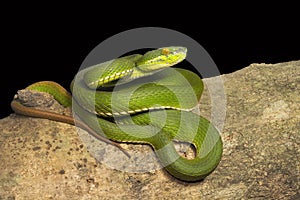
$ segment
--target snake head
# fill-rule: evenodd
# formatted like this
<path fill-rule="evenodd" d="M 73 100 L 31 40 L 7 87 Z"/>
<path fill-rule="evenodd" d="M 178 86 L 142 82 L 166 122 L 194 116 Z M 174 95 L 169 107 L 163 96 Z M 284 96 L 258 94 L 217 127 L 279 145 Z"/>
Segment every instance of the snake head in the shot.
<path fill-rule="evenodd" d="M 186 58 L 187 50 L 187 48 L 183 47 L 176 46 L 173 46 L 169 47 L 164 47 L 154 50 L 148 52 L 143 55 L 137 62 L 137 67 L 141 70 L 147 72 L 154 71 L 168 67 L 172 66 L 180 62 Z"/>

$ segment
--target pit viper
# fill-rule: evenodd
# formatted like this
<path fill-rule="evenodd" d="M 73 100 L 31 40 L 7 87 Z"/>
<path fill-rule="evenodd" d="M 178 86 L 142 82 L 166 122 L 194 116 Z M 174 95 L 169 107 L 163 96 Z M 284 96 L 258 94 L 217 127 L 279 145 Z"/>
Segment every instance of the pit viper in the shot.
<path fill-rule="evenodd" d="M 187 47 L 172 46 L 151 50 L 142 55 L 136 54 L 125 56 L 89 67 L 78 72 L 71 84 L 72 95 L 57 83 L 50 81 L 43 81 L 34 83 L 25 89 L 50 93 L 58 102 L 66 107 L 72 106 L 72 112 L 79 116 L 80 120 L 75 120 L 70 116 L 66 116 L 47 111 L 43 111 L 23 105 L 16 99 L 12 100 L 11 107 L 17 113 L 29 116 L 49 119 L 77 125 L 85 129 L 98 138 L 108 143 L 118 146 L 118 143 L 139 143 L 151 145 L 164 169 L 176 178 L 183 181 L 192 182 L 202 180 L 212 172 L 218 165 L 221 159 L 223 146 L 219 132 L 209 120 L 191 111 L 197 106 L 204 86 L 200 77 L 191 71 L 176 67 L 176 64 L 184 60 L 187 54 Z M 178 153 L 174 146 L 174 142 L 184 142 L 190 144 L 194 147 L 195 154 L 193 158 L 185 158 Z"/>

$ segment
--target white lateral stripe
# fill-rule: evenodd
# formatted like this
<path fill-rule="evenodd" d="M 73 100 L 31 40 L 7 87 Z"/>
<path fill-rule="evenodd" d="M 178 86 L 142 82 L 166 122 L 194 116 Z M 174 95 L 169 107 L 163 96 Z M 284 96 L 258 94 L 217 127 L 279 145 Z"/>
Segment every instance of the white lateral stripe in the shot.
<path fill-rule="evenodd" d="M 105 112 L 97 112 L 98 115 L 109 117 L 114 116 L 121 116 L 133 114 L 145 111 L 161 110 L 164 109 L 171 109 L 175 110 L 186 111 L 188 112 L 193 110 L 193 108 L 180 108 L 169 106 L 161 106 L 159 107 L 155 107 L 145 108 L 133 110 L 117 112 L 112 112 L 114 113 L 109 112 L 103 113 Z"/>
<path fill-rule="evenodd" d="M 123 74 L 129 73 L 133 71 L 133 69 L 129 69 L 121 72 L 118 72 L 109 76 L 107 76 L 96 81 L 91 82 L 87 85 L 93 85 L 97 84 L 98 85 L 100 83 L 107 83 L 109 79 L 110 80 L 114 80 L 115 77 L 119 77 L 121 74 L 125 75 Z"/>

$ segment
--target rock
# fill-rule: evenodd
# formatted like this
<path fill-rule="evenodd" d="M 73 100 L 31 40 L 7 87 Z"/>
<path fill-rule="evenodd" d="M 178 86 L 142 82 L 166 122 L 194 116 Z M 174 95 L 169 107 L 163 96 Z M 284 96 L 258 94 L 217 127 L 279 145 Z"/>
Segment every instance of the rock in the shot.
<path fill-rule="evenodd" d="M 119 150 L 93 139 L 85 131 L 78 131 L 76 127 L 66 124 L 43 119 L 33 118 L 12 114 L 6 118 L 0 120 L 0 199 L 173 199 L 300 199 L 300 76 L 300 60 L 278 64 L 253 64 L 236 72 L 204 80 L 206 89 L 201 99 L 200 106 L 201 114 L 211 119 L 216 126 L 220 129 L 224 145 L 224 150 L 222 160 L 216 170 L 201 182 L 187 183 L 179 181 L 172 177 L 163 170 L 155 170 L 160 167 L 158 161 L 151 156 L 152 149 L 145 145 L 121 144 L 124 148 L 134 152 L 148 152 L 151 157 L 146 160 L 136 158 L 128 165 L 143 164 L 140 170 L 134 168 L 122 169 L 124 154 L 107 154 L 111 151 L 118 152 Z M 62 113 L 68 113 L 53 101 L 43 102 L 39 106 Z M 116 155 L 116 157 L 110 158 L 104 155 Z M 117 160 L 119 168 L 114 167 Z M 97 160 L 93 157 L 98 154 Z"/>

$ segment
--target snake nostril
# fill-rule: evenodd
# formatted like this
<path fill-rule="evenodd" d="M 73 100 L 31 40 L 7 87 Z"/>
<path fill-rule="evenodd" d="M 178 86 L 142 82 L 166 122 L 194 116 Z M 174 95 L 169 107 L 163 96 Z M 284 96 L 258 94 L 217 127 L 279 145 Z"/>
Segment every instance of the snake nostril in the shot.
<path fill-rule="evenodd" d="M 177 141 L 173 140 L 172 142 L 173 142 L 175 148 L 179 155 L 187 159 L 191 160 L 195 158 L 196 156 L 196 149 L 194 145 L 194 144 L 187 142 Z"/>

